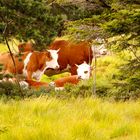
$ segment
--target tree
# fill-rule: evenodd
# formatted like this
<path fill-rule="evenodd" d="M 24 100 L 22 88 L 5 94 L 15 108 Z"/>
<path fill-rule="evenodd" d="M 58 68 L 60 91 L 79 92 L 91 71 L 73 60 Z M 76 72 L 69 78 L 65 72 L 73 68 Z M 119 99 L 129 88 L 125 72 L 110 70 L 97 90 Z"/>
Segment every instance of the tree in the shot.
<path fill-rule="evenodd" d="M 113 12 L 105 13 L 100 18 L 100 23 L 102 30 L 106 37 L 111 37 L 115 36 L 114 40 L 107 45 L 110 46 L 116 51 L 119 52 L 127 50 L 131 53 L 134 54 L 130 58 L 126 64 L 120 67 L 120 73 L 122 73 L 116 77 L 117 81 L 118 81 L 115 85 L 121 94 L 127 94 L 129 97 L 135 93 L 135 94 L 138 98 L 140 90 L 139 84 L 140 84 L 140 34 L 140 9 L 139 4 L 140 4 L 138 0 L 124 0 L 126 1 L 115 0 L 115 3 L 112 3 L 113 8 L 114 6 L 114 10 Z"/>
<path fill-rule="evenodd" d="M 53 15 L 51 12 L 51 8 L 49 5 L 48 6 L 44 0 L 1 0 L 0 3 L 0 42 L 4 41 L 3 35 L 4 36 L 8 39 L 8 40 L 12 38 L 17 38 L 15 39 L 26 41 L 30 39 L 33 39 L 38 47 L 37 48 L 38 50 L 42 49 L 41 45 L 42 46 L 49 44 L 62 28 L 63 24 L 61 16 L 57 15 Z"/>
<path fill-rule="evenodd" d="M 46 4 L 45 0 L 0 0 L 0 42 L 4 42 L 6 43 L 10 53 L 13 60 L 13 64 L 15 65 L 12 52 L 11 53 L 10 47 L 8 41 L 12 39 L 13 38 L 17 39 L 21 41 L 26 41 L 31 39 L 34 40 L 36 49 L 41 50 L 49 44 L 60 31 L 63 26 L 63 24 L 61 16 L 57 15 L 53 15 L 51 12 L 51 8 L 50 6 Z M 17 79 L 17 83 L 19 87 L 20 87 L 17 75 L 15 75 Z M 2 79 L 4 75 L 2 74 L 0 77 Z M 20 92 L 23 96 L 22 92 L 21 88 L 20 88 L 19 88 L 21 92 Z"/>

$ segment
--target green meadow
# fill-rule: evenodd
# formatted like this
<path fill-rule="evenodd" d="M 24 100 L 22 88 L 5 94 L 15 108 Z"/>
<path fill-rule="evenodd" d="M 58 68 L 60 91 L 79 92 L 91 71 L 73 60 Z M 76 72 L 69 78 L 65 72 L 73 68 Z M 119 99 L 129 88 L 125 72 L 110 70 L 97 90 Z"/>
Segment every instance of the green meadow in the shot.
<path fill-rule="evenodd" d="M 67 100 L 63 100 L 55 98 L 48 98 L 47 96 L 37 98 L 20 100 L 21 101 L 10 100 L 6 103 L 3 98 L 0 101 L 0 140 L 140 140 L 140 101 L 134 102 L 135 101 L 123 102 L 111 102 L 99 99 L 94 97 L 71 99 Z"/>
<path fill-rule="evenodd" d="M 8 51 L 9 46 L 13 54 L 18 54 L 18 44 L 21 42 L 31 41 L 35 43 L 35 50 L 45 50 L 54 39 L 59 40 L 63 39 L 75 42 L 83 41 L 87 41 L 93 45 L 97 50 L 104 46 L 108 49 L 109 53 L 96 59 L 94 58 L 91 64 L 93 68 L 92 75 L 88 80 L 82 80 L 76 85 L 66 84 L 64 90 L 60 91 L 56 91 L 52 86 L 35 89 L 31 87 L 27 88 L 22 87 L 18 84 L 14 84 L 10 82 L 1 82 L 2 78 L 10 76 L 12 75 L 1 74 L 2 64 L 0 64 L 0 140 L 140 140 L 140 23 L 140 0 L 0 0 L 0 54 Z M 69 75 L 71 73 L 62 73 L 64 74 L 54 75 L 49 77 L 44 74 L 41 78 L 41 81 L 50 82 L 61 77 Z M 83 55 L 88 51 L 84 51 L 81 55 Z M 79 59 L 79 62 L 84 61 Z"/>
<path fill-rule="evenodd" d="M 124 102 L 117 102 L 109 98 L 109 100 L 101 98 L 96 96 L 78 97 L 76 98 L 72 96 L 68 98 L 58 98 L 59 94 L 63 94 L 63 92 L 58 92 L 57 96 L 50 96 L 46 93 L 37 96 L 16 100 L 18 99 L 8 99 L 4 97 L 1 97 L 0 102 L 0 140 L 140 140 L 140 100 L 135 101 L 131 100 Z M 113 88 L 110 82 L 114 73 L 118 73 L 118 70 L 115 68 L 121 63 L 125 63 L 122 58 L 123 58 L 123 54 L 118 56 L 114 55 L 104 57 L 97 60 L 97 78 L 97 88 L 102 87 L 111 87 Z M 50 78 L 44 75 L 42 78 L 42 81 L 51 81 L 58 78 L 63 75 L 56 75 Z M 74 92 L 80 91 L 79 87 L 74 87 L 69 94 L 75 94 Z M 90 79 L 89 84 L 93 83 L 92 79 Z M 2 50 L 3 53 L 7 50 Z M 131 57 L 128 54 L 127 57 Z"/>

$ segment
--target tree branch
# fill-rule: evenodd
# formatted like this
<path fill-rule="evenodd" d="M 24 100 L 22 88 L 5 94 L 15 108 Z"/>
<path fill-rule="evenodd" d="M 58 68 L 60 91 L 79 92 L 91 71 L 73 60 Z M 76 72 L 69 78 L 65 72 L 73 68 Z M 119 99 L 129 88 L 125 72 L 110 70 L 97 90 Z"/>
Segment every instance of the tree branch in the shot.
<path fill-rule="evenodd" d="M 8 25 L 8 23 L 7 23 L 3 32 L 3 36 L 5 41 L 6 41 L 6 44 L 8 48 L 10 55 L 12 59 L 13 65 L 14 65 L 15 73 L 16 81 L 20 91 L 22 97 L 24 97 L 23 94 L 22 90 L 20 86 L 19 80 L 17 75 L 17 71 L 16 64 L 14 59 L 13 54 L 11 50 L 6 36 L 6 32 Z"/>

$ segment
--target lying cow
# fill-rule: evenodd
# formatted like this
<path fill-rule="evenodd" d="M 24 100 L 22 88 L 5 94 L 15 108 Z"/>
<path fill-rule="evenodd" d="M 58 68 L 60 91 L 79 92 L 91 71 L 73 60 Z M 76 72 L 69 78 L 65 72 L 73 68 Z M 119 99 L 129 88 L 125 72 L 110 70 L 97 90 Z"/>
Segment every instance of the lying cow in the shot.
<path fill-rule="evenodd" d="M 91 70 L 92 70 L 90 65 L 89 65 L 85 62 L 79 65 L 76 65 L 77 69 L 77 75 L 73 75 L 61 78 L 58 79 L 50 83 L 55 86 L 55 90 L 60 90 L 64 89 L 64 85 L 68 83 L 73 84 L 79 84 L 77 83 L 81 80 L 85 80 L 90 78 L 91 74 Z"/>
<path fill-rule="evenodd" d="M 30 80 L 26 80 L 26 82 L 28 85 L 28 87 L 35 88 L 36 89 L 40 89 L 38 88 L 43 87 L 48 88 L 49 86 L 50 85 L 46 82 L 43 82 Z"/>
<path fill-rule="evenodd" d="M 31 80 L 26 80 L 26 81 L 30 87 L 32 87 L 36 89 L 40 88 L 41 87 L 49 88 L 47 87 L 51 86 L 55 87 L 55 90 L 62 89 L 64 89 L 64 85 L 68 83 L 72 84 L 76 84 L 81 80 L 89 79 L 91 74 L 91 69 L 90 65 L 89 65 L 85 62 L 80 65 L 76 65 L 77 67 L 77 71 L 78 75 L 75 75 L 64 77 L 57 79 L 50 83 L 43 82 L 39 82 Z"/>
<path fill-rule="evenodd" d="M 41 76 L 43 75 L 45 70 L 49 68 L 54 69 L 58 69 L 59 67 L 57 60 L 58 58 L 58 50 L 46 50 L 48 51 L 40 52 L 35 51 L 33 52 L 24 52 L 20 57 L 16 55 L 13 55 L 13 59 L 14 57 L 16 68 L 14 65 L 10 54 L 9 53 L 1 54 L 0 57 L 0 64 L 3 64 L 3 68 L 2 72 L 6 74 L 9 73 L 16 74 L 20 74 L 24 75 L 27 80 L 29 80 L 33 78 L 37 79 L 35 80 L 40 80 Z M 20 59 L 22 60 L 19 60 Z"/>

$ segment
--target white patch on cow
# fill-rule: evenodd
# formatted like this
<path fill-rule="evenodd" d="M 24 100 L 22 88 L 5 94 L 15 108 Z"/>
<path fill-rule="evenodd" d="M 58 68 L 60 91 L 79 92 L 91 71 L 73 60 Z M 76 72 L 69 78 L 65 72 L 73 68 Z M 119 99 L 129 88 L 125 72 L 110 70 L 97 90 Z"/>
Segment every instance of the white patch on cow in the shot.
<path fill-rule="evenodd" d="M 19 83 L 22 88 L 24 89 L 28 89 L 29 88 L 29 84 L 28 83 L 24 81 L 20 81 Z"/>
<path fill-rule="evenodd" d="M 38 70 L 35 72 L 33 72 L 32 77 L 33 78 L 34 78 L 38 81 L 40 81 L 42 75 L 44 74 L 45 69 L 45 67 L 43 71 L 39 70 Z"/>
<path fill-rule="evenodd" d="M 49 86 L 54 87 L 55 87 L 55 82 L 51 82 L 50 81 Z"/>
<path fill-rule="evenodd" d="M 71 67 L 68 63 L 67 66 L 64 70 L 64 71 L 68 71 Z"/>
<path fill-rule="evenodd" d="M 46 70 L 47 68 L 58 69 L 59 68 L 58 59 L 58 51 L 60 50 L 48 50 L 50 53 L 52 57 L 52 60 L 51 61 L 47 61 L 46 64 Z"/>
<path fill-rule="evenodd" d="M 77 74 L 79 78 L 84 79 L 89 79 L 91 74 L 91 66 L 89 65 L 85 62 L 79 65 L 75 65 L 78 67 L 77 70 Z"/>
<path fill-rule="evenodd" d="M 64 87 L 55 87 L 55 91 L 59 91 L 64 90 Z"/>
<path fill-rule="evenodd" d="M 41 77 L 44 73 L 47 68 L 51 68 L 54 69 L 59 68 L 59 65 L 57 61 L 58 59 L 58 51 L 60 50 L 48 50 L 50 53 L 52 57 L 52 60 L 51 61 L 47 61 L 46 63 L 46 67 L 41 71 L 42 70 L 38 70 L 35 72 L 33 72 L 32 77 L 33 78 L 35 78 L 38 82 L 41 78 Z"/>
<path fill-rule="evenodd" d="M 26 76 L 27 76 L 27 72 L 26 68 L 30 60 L 30 58 L 32 54 L 33 53 L 29 53 L 26 57 L 24 61 L 24 62 L 23 75 Z"/>

